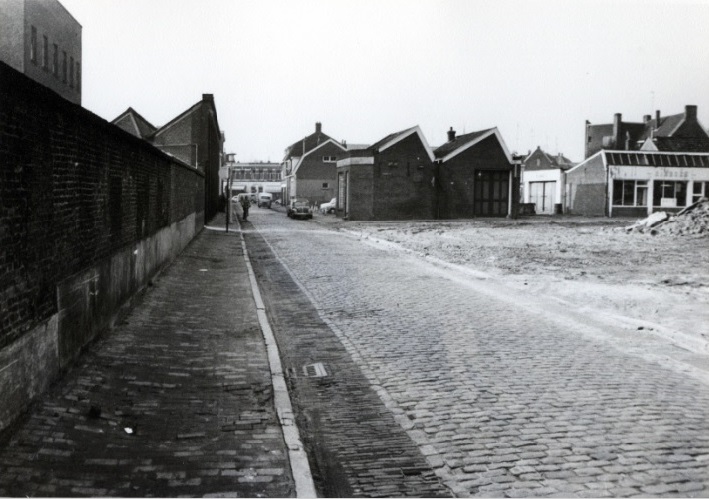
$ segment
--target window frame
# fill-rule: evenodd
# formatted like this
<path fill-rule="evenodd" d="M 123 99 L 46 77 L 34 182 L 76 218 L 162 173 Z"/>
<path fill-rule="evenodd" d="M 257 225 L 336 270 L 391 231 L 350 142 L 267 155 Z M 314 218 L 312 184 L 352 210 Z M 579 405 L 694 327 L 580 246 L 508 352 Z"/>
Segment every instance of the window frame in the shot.
<path fill-rule="evenodd" d="M 648 207 L 648 193 L 649 185 L 648 180 L 626 179 L 614 179 L 613 190 L 613 197 L 612 206 L 617 207 Z M 639 204 L 641 197 L 645 197 L 645 204 Z M 631 193 L 632 191 L 632 199 L 626 199 L 627 195 Z M 644 190 L 644 196 L 638 194 Z M 627 185 L 630 189 L 626 187 Z"/>
<path fill-rule="evenodd" d="M 33 64 L 37 65 L 37 28 L 33 25 L 31 25 L 30 40 L 30 60 Z"/>

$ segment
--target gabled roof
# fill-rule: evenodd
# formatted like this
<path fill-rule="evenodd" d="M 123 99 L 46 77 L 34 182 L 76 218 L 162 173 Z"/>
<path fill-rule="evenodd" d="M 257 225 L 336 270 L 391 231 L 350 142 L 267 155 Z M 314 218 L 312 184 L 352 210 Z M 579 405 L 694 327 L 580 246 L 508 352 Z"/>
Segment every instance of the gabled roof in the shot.
<path fill-rule="evenodd" d="M 462 135 L 436 149 L 436 157 L 443 162 L 447 161 L 457 155 L 481 142 L 487 138 L 492 136 L 496 137 L 507 159 L 510 163 L 514 162 L 513 158 L 502 137 L 497 127 L 489 129 Z"/>
<path fill-rule="evenodd" d="M 344 151 L 345 149 L 342 144 L 333 139 L 328 137 L 328 139 L 322 142 L 306 152 L 301 156 L 289 156 L 298 159 L 292 170 L 292 174 L 295 174 L 300 166 L 307 157 L 321 148 L 328 144 L 333 144 L 339 147 Z M 323 134 L 319 134 L 322 136 Z"/>
<path fill-rule="evenodd" d="M 152 135 L 157 129 L 157 128 L 131 107 L 129 108 L 113 120 L 111 123 L 119 126 L 126 131 L 140 138 L 144 139 Z"/>
<path fill-rule="evenodd" d="M 383 151 L 414 134 L 418 135 L 418 136 L 432 162 L 435 158 L 433 152 L 428 143 L 419 126 L 417 124 L 416 126 L 397 132 L 388 135 L 366 148 L 361 150 L 371 154 Z"/>
<path fill-rule="evenodd" d="M 557 155 L 551 155 L 543 150 L 538 146 L 538 148 L 523 159 L 522 162 L 526 165 L 529 160 L 534 156 L 538 154 L 541 155 L 546 159 L 550 166 L 551 167 L 546 169 L 559 169 L 566 170 L 573 167 L 576 164 L 560 153 Z"/>
<path fill-rule="evenodd" d="M 650 120 L 646 126 L 644 138 L 650 137 L 651 130 L 655 129 L 653 135 L 657 137 L 671 137 L 672 135 L 685 119 L 684 113 L 673 115 L 660 118 L 660 126 L 656 127 L 656 120 Z"/>
<path fill-rule="evenodd" d="M 163 133 L 171 127 L 185 118 L 197 110 L 203 103 L 203 101 L 199 101 L 179 115 L 174 118 L 170 121 L 158 129 L 153 135 L 153 138 Z"/>
<path fill-rule="evenodd" d="M 291 158 L 297 157 L 301 157 L 301 158 L 309 152 L 319 147 L 324 143 L 330 141 L 345 151 L 345 147 L 340 143 L 326 134 L 320 131 L 316 131 L 300 140 L 295 142 L 285 149 L 284 161 Z"/>
<path fill-rule="evenodd" d="M 460 147 L 472 141 L 477 139 L 483 135 L 489 134 L 494 128 L 484 130 L 461 135 L 456 137 L 453 141 L 450 141 L 435 149 L 435 154 L 436 158 L 441 158 Z"/>

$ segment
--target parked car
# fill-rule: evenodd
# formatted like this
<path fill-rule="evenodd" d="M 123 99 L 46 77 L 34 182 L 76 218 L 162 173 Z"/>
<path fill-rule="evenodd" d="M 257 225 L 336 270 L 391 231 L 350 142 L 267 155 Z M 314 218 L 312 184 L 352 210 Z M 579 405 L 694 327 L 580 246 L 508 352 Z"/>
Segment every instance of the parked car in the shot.
<path fill-rule="evenodd" d="M 296 198 L 291 201 L 287 209 L 287 216 L 291 218 L 297 218 L 312 219 L 313 215 L 312 210 L 309 203 L 307 199 L 300 199 Z"/>
<path fill-rule="evenodd" d="M 332 198 L 329 202 L 321 204 L 320 207 L 320 212 L 324 214 L 333 213 L 335 212 L 336 208 L 336 198 Z"/>
<path fill-rule="evenodd" d="M 257 202 L 257 206 L 260 207 L 265 207 L 270 209 L 271 207 L 272 199 L 272 195 L 269 193 L 259 193 Z"/>

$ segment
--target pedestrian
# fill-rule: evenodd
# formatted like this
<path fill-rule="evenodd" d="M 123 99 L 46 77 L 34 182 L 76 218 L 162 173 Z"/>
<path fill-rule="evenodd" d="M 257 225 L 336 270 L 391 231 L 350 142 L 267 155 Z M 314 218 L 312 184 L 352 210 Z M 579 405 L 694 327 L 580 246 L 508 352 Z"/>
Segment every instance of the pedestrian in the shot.
<path fill-rule="evenodd" d="M 247 195 L 245 195 L 240 198 L 242 209 L 243 207 L 243 221 L 247 220 L 249 210 L 251 202 Z"/>

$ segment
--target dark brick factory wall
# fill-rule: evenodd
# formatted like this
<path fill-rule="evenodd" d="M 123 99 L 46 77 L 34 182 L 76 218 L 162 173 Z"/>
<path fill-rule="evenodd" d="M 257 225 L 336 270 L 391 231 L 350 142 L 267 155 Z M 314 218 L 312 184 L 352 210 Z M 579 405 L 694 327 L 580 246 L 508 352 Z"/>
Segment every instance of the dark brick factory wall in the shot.
<path fill-rule="evenodd" d="M 101 328 L 107 326 L 119 308 L 139 289 L 174 248 L 165 248 L 175 241 L 182 243 L 200 229 L 204 219 L 204 175 L 181 163 L 22 75 L 5 64 L 0 62 L 0 399 L 6 405 L 0 411 L 0 430 L 60 371 Z M 89 304 L 79 303 L 89 294 Z M 82 295 L 73 302 L 72 293 Z M 62 310 L 62 299 L 68 305 Z"/>

